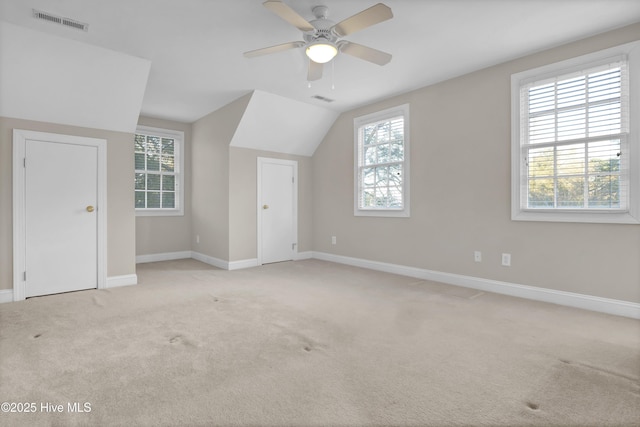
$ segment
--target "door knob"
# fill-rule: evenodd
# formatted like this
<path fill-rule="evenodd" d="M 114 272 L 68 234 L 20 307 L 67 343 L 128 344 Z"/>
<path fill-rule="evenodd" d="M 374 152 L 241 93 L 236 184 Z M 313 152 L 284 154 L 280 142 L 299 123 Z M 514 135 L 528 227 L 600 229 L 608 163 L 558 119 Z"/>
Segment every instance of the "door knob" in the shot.
<path fill-rule="evenodd" d="M 92 212 L 94 211 L 94 207 L 90 205 L 86 207 L 86 211 L 91 213 Z"/>
<path fill-rule="evenodd" d="M 267 209 L 270 207 L 266 204 L 264 204 L 263 207 L 263 209 Z"/>

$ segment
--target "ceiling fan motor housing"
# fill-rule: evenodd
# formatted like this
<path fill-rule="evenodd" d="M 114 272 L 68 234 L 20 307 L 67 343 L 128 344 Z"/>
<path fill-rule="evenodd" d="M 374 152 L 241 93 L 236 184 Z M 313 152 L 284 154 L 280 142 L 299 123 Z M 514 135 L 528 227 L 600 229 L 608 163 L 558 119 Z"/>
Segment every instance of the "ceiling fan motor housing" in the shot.
<path fill-rule="evenodd" d="M 308 22 L 316 29 L 312 32 L 307 32 L 303 34 L 303 37 L 306 42 L 326 41 L 334 45 L 338 39 L 337 35 L 332 30 L 335 24 L 335 22 L 326 18 L 326 14 L 328 9 L 324 6 L 315 6 L 313 12 L 317 19 Z"/>

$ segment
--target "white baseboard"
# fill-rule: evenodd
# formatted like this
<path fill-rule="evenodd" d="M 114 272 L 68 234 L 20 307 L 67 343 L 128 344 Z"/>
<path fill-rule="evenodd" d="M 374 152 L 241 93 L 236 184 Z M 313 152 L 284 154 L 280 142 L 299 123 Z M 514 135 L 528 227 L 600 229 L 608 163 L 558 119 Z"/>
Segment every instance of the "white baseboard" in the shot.
<path fill-rule="evenodd" d="M 313 258 L 313 252 L 311 251 L 306 251 L 304 252 L 298 252 L 294 258 L 294 260 L 302 260 L 309 259 Z"/>
<path fill-rule="evenodd" d="M 192 258 L 216 267 L 227 270 L 234 270 L 255 267 L 257 266 L 257 259 L 250 259 L 234 261 L 228 261 L 206 255 L 193 251 L 181 251 L 177 252 L 159 253 L 154 254 L 140 255 L 136 256 L 136 263 L 144 263 L 164 261 Z"/>
<path fill-rule="evenodd" d="M 632 318 L 640 319 L 640 304 L 631 302 L 530 286 L 474 277 L 368 260 L 320 252 L 307 251 L 298 253 L 296 260 L 308 259 L 312 258 L 401 275 L 496 293 L 523 298 Z M 165 260 L 191 258 L 225 270 L 233 270 L 257 266 L 257 259 L 250 259 L 230 262 L 196 252 L 186 251 L 162 254 L 144 255 L 143 261 L 139 261 L 137 256 L 136 262 L 152 262 Z M 137 284 L 137 274 L 113 276 L 107 278 L 105 287 L 110 288 Z M 13 302 L 13 289 L 0 290 L 0 303 Z M 167 258 L 172 255 L 176 258 Z"/>
<path fill-rule="evenodd" d="M 193 251 L 181 251 L 174 252 L 140 255 L 136 256 L 136 264 L 144 263 L 164 261 L 192 258 L 216 267 L 227 270 L 235 270 L 254 267 L 258 266 L 258 262 L 257 258 L 233 261 L 227 261 L 206 255 Z M 313 251 L 299 252 L 295 255 L 294 260 L 301 260 L 313 258 Z"/>
<path fill-rule="evenodd" d="M 137 274 L 131 274 L 129 275 L 124 275 L 107 277 L 104 289 L 133 285 L 137 284 Z M 0 290 L 0 303 L 6 303 L 14 301 L 13 296 L 13 290 Z"/>
<path fill-rule="evenodd" d="M 247 268 L 250 268 L 258 266 L 258 262 L 256 258 L 252 259 L 248 259 L 235 261 L 229 261 L 227 264 L 227 269 L 230 270 L 235 270 Z"/>
<path fill-rule="evenodd" d="M 137 276 L 136 274 L 125 275 L 113 276 L 107 277 L 105 289 L 124 286 L 135 285 L 138 283 Z"/>
<path fill-rule="evenodd" d="M 5 289 L 7 290 L 0 290 L 0 303 L 4 303 L 13 302 L 13 290 L 9 289 Z"/>
<path fill-rule="evenodd" d="M 229 268 L 229 263 L 230 262 L 206 255 L 193 251 L 191 253 L 191 258 L 192 258 L 210 265 L 223 269 L 228 270 Z"/>
<path fill-rule="evenodd" d="M 474 277 L 441 272 L 430 270 L 343 256 L 320 252 L 313 252 L 313 258 L 380 271 L 470 288 L 517 297 L 583 309 L 632 318 L 640 319 L 640 304 L 631 302 L 568 292 Z"/>
<path fill-rule="evenodd" d="M 145 263 L 163 261 L 192 258 L 192 251 L 181 251 L 179 252 L 160 253 L 152 254 L 140 255 L 136 256 L 136 263 Z"/>

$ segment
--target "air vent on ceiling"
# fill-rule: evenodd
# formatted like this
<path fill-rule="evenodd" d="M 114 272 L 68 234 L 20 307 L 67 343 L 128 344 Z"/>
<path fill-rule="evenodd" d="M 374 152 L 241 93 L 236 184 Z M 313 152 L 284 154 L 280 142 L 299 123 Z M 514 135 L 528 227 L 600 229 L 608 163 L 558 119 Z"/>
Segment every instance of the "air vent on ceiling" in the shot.
<path fill-rule="evenodd" d="M 87 32 L 88 30 L 88 24 L 73 19 L 62 17 L 46 12 L 34 9 L 32 17 L 54 23 Z"/>
<path fill-rule="evenodd" d="M 320 95 L 313 95 L 312 98 L 323 101 L 328 103 L 333 102 L 334 102 L 334 100 Z"/>

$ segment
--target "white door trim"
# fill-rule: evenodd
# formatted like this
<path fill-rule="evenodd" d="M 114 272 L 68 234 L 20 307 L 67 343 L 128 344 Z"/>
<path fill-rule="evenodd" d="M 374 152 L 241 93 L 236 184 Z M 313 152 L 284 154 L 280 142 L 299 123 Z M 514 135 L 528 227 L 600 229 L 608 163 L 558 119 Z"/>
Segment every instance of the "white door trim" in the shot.
<path fill-rule="evenodd" d="M 26 260 L 26 221 L 25 168 L 26 140 L 35 140 L 96 147 L 98 152 L 97 179 L 98 184 L 97 193 L 97 276 L 97 289 L 105 289 L 107 284 L 106 275 L 106 244 L 107 201 L 106 192 L 107 179 L 106 170 L 107 163 L 106 154 L 106 140 L 102 139 L 14 129 L 13 134 L 13 163 L 12 167 L 13 179 L 13 301 L 20 301 L 26 298 L 26 282 L 24 276 Z"/>
<path fill-rule="evenodd" d="M 293 259 L 297 259 L 298 247 L 298 166 L 298 162 L 294 160 L 289 160 L 272 158 L 258 157 L 257 160 L 257 202 L 256 206 L 257 226 L 257 266 L 262 265 L 262 217 L 261 213 L 262 207 L 262 169 L 263 165 L 268 163 L 273 164 L 285 165 L 293 167 L 293 176 L 294 180 L 293 191 L 293 239 L 295 243 L 293 254 Z"/>

